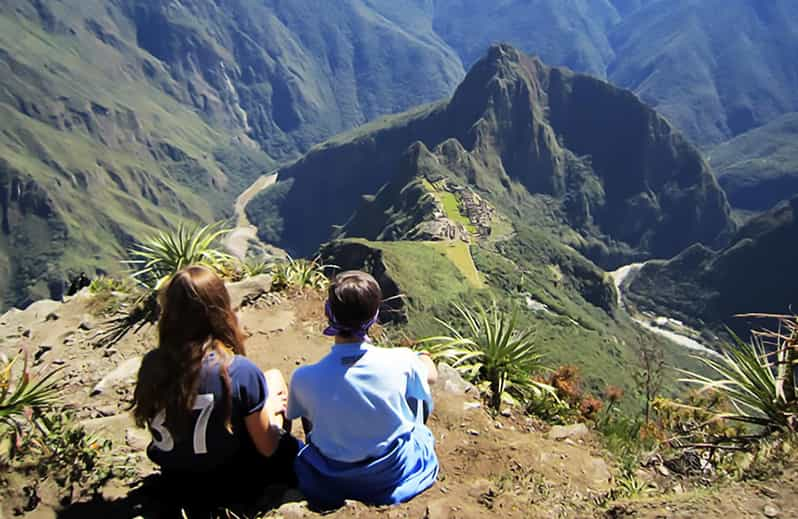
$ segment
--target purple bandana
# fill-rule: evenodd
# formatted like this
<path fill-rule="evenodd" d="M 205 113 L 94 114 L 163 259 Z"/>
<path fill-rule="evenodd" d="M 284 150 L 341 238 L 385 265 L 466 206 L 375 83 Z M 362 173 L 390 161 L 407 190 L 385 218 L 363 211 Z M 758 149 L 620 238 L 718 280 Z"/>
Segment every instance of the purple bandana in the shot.
<path fill-rule="evenodd" d="M 332 312 L 329 301 L 325 301 L 325 313 L 328 319 L 328 326 L 323 332 L 325 336 L 348 335 L 356 337 L 362 341 L 366 339 L 369 328 L 377 322 L 379 314 L 379 308 L 372 319 L 356 327 L 345 325 L 338 322 Z"/>

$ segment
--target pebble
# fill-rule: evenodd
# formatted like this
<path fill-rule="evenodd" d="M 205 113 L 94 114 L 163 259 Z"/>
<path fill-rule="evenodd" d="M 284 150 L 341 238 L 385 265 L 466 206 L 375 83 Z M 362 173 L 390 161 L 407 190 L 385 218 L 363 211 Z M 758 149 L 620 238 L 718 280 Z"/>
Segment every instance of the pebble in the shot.
<path fill-rule="evenodd" d="M 79 325 L 79 329 L 86 331 L 90 331 L 90 330 L 94 329 L 95 325 L 94 324 L 88 317 L 84 317 L 81 321 Z"/>
<path fill-rule="evenodd" d="M 764 508 L 763 512 L 766 517 L 770 518 L 774 518 L 779 517 L 780 513 L 780 511 L 775 505 L 769 504 L 764 507 Z"/>
<path fill-rule="evenodd" d="M 61 316 L 57 313 L 55 312 L 51 312 L 45 317 L 45 321 L 51 321 L 58 320 L 60 317 Z"/>
<path fill-rule="evenodd" d="M 29 338 L 31 335 L 31 330 L 29 329 L 24 329 L 26 330 L 22 331 L 22 337 Z"/>
<path fill-rule="evenodd" d="M 503 426 L 501 422 L 496 421 L 494 424 L 494 426 L 495 428 L 500 430 L 503 429 Z"/>
<path fill-rule="evenodd" d="M 480 434 L 480 432 L 474 429 L 468 429 L 467 432 L 467 434 L 474 436 L 479 436 Z"/>
<path fill-rule="evenodd" d="M 466 402 L 463 404 L 463 408 L 465 411 L 478 409 L 481 408 L 481 404 L 478 402 Z"/>
<path fill-rule="evenodd" d="M 501 415 L 505 417 L 512 417 L 512 412 L 508 409 L 504 409 L 501 411 Z"/>
<path fill-rule="evenodd" d="M 51 362 L 56 365 L 63 365 L 65 364 L 65 360 L 58 358 L 60 359 L 55 359 Z"/>

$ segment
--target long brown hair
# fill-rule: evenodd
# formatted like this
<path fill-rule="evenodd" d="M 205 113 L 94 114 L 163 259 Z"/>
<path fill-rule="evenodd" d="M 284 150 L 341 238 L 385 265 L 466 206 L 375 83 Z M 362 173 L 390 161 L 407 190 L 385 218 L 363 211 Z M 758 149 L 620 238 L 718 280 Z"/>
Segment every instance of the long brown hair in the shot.
<path fill-rule="evenodd" d="M 158 296 L 162 311 L 158 326 L 159 339 L 158 348 L 146 356 L 139 371 L 134 397 L 133 415 L 138 426 L 146 425 L 162 410 L 166 410 L 166 426 L 174 434 L 179 435 L 187 427 L 199 385 L 203 359 L 207 353 L 214 351 L 219 359 L 220 373 L 223 382 L 226 426 L 231 428 L 232 391 L 228 368 L 234 354 L 245 355 L 244 337 L 231 306 L 230 297 L 222 280 L 208 268 L 200 266 L 190 266 L 176 273 Z"/>

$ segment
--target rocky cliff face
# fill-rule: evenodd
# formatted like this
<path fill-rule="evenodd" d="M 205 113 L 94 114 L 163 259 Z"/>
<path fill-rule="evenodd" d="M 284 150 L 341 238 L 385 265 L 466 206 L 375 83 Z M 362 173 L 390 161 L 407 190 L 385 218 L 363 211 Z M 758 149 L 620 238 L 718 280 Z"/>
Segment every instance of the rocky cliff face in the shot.
<path fill-rule="evenodd" d="M 279 174 L 285 188 L 255 200 L 250 212 L 256 221 L 281 221 L 282 233 L 266 225 L 264 231 L 279 239 L 280 245 L 305 254 L 330 237 L 330 225 L 346 223 L 361 195 L 374 193 L 387 182 L 382 195 L 399 194 L 410 179 L 432 173 L 470 185 L 519 222 L 552 228 L 572 228 L 580 235 L 570 243 L 607 269 L 631 259 L 671 256 L 696 241 L 712 246 L 720 244 L 733 229 L 726 200 L 700 153 L 655 112 L 641 103 L 634 95 L 599 80 L 548 66 L 505 45 L 495 46 L 472 69 L 449 102 L 399 117 L 322 145 Z M 412 144 L 412 152 L 401 158 Z M 335 200 L 327 195 L 335 190 Z"/>

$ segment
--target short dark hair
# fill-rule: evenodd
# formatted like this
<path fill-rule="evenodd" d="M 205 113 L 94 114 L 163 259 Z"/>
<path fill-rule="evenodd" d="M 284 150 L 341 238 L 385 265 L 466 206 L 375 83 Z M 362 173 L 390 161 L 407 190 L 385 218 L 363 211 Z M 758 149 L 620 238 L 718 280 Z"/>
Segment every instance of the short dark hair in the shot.
<path fill-rule="evenodd" d="M 372 319 L 377 312 L 382 301 L 382 293 L 379 285 L 375 278 L 369 274 L 361 271 L 347 271 L 337 274 L 333 279 L 328 290 L 328 299 L 331 311 L 337 322 L 345 326 L 356 328 Z"/>

